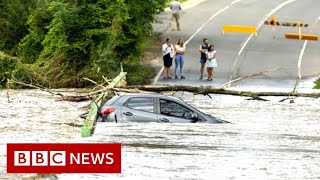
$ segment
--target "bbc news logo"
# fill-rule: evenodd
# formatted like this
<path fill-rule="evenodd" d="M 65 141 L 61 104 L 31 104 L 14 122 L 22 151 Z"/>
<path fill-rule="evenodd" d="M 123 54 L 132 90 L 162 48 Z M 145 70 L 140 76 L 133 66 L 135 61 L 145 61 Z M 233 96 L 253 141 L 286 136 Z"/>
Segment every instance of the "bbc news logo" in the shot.
<path fill-rule="evenodd" d="M 14 166 L 61 166 L 65 166 L 66 164 L 66 151 L 14 151 Z"/>
<path fill-rule="evenodd" d="M 66 166 L 66 151 L 15 151 L 14 154 L 14 166 Z M 113 164 L 114 160 L 113 159 L 113 153 L 78 153 L 75 155 L 74 153 L 70 153 L 70 164 L 90 164 L 92 161 L 92 164 L 96 165 L 97 164 Z"/>
<path fill-rule="evenodd" d="M 121 173 L 121 144 L 107 144 L 97 143 L 95 144 L 7 144 L 7 173 Z"/>

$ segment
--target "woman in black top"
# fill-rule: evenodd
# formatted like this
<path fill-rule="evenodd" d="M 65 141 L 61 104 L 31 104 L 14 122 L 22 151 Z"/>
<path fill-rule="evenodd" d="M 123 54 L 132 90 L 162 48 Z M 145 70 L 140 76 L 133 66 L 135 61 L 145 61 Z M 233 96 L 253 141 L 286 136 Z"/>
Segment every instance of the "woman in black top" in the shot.
<path fill-rule="evenodd" d="M 171 79 L 170 72 L 170 67 L 172 66 L 172 62 L 174 53 L 174 48 L 172 44 L 171 43 L 169 38 L 167 38 L 165 44 L 163 44 L 162 49 L 163 54 L 164 70 L 164 79 Z"/>

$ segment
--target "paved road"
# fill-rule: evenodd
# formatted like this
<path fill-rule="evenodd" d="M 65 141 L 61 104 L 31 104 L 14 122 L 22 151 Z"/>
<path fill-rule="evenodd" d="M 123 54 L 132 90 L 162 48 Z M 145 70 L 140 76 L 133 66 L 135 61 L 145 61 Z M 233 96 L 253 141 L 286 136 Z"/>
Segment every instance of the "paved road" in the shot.
<path fill-rule="evenodd" d="M 185 56 L 186 60 L 185 71 L 186 80 L 163 80 L 161 75 L 156 84 L 171 84 L 204 86 L 208 85 L 219 86 L 232 79 L 252 74 L 274 68 L 281 68 L 278 70 L 266 73 L 267 76 L 260 76 L 259 78 L 251 79 L 231 84 L 235 86 L 276 87 L 286 87 L 293 88 L 299 75 L 299 65 L 302 79 L 311 79 L 320 73 L 320 46 L 319 41 L 307 41 L 289 40 L 284 38 L 284 34 L 288 32 L 298 32 L 298 28 L 282 27 L 276 27 L 276 38 L 272 38 L 272 30 L 270 26 L 263 25 L 263 21 L 272 15 L 276 15 L 276 20 L 280 21 L 295 22 L 299 21 L 309 24 L 309 27 L 303 29 L 303 33 L 310 33 L 319 35 L 320 31 L 319 11 L 320 1 L 316 0 L 275 0 L 271 1 L 255 0 L 207 0 L 192 8 L 186 10 L 182 12 L 181 23 L 182 31 L 171 31 L 170 27 L 163 33 L 162 37 L 170 37 L 174 40 L 181 38 L 189 40 L 187 44 L 188 51 Z M 204 36 L 210 39 L 210 43 L 214 43 L 216 47 L 219 66 L 216 70 L 214 82 L 209 82 L 197 80 L 199 76 L 199 56 L 198 48 Z M 222 24 L 258 26 L 258 37 L 247 34 L 227 33 L 223 38 L 221 35 Z"/>

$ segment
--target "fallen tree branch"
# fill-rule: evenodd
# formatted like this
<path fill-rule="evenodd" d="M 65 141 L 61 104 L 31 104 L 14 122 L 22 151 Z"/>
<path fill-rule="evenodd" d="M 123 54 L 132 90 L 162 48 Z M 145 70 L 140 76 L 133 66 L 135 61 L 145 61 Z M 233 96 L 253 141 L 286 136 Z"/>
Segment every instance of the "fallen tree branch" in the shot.
<path fill-rule="evenodd" d="M 84 101 L 92 99 L 92 97 L 87 95 L 64 95 L 60 93 L 56 93 L 47 88 L 44 88 L 40 86 L 32 84 L 19 81 L 11 79 L 8 79 L 8 83 L 13 83 L 22 85 L 28 87 L 40 90 L 46 92 L 47 92 L 53 95 L 58 96 L 64 101 L 72 101 L 77 102 Z"/>
<path fill-rule="evenodd" d="M 136 89 L 146 91 L 159 92 L 157 93 L 164 91 L 186 91 L 198 94 L 205 94 L 203 95 L 212 94 L 220 94 L 231 95 L 242 96 L 251 97 L 256 96 L 254 97 L 261 96 L 288 96 L 305 97 L 309 97 L 316 98 L 320 97 L 320 93 L 307 93 L 287 92 L 255 92 L 245 91 L 229 90 L 221 88 L 203 87 L 180 86 L 164 86 L 154 85 L 156 86 L 150 85 L 147 85 L 143 86 L 130 86 L 124 87 L 122 88 L 129 89 Z"/>
<path fill-rule="evenodd" d="M 44 91 L 50 93 L 50 94 L 62 97 L 65 96 L 60 93 L 55 93 L 51 91 L 47 88 L 44 88 L 40 86 L 34 85 L 32 84 L 19 81 L 10 79 L 8 79 L 8 83 L 12 83 L 13 85 L 13 83 L 22 85 L 28 87 L 38 89 L 42 91 Z"/>
<path fill-rule="evenodd" d="M 266 75 L 264 74 L 272 71 L 275 71 L 281 68 L 274 68 L 272 69 L 271 69 L 261 72 L 250 75 L 245 76 L 241 77 L 238 78 L 225 83 L 219 87 L 222 88 L 223 88 L 229 84 L 242 80 L 255 77 L 257 76 L 261 76 Z"/>
<path fill-rule="evenodd" d="M 288 98 L 285 98 L 279 101 L 280 102 L 285 102 L 285 101 L 290 99 L 293 100 L 295 98 L 290 97 L 286 97 Z"/>
<path fill-rule="evenodd" d="M 254 100 L 265 101 L 269 101 L 269 100 L 262 98 L 258 96 L 253 95 L 252 97 L 251 95 L 251 98 L 245 100 Z"/>
<path fill-rule="evenodd" d="M 149 94 L 154 94 L 154 92 L 146 91 L 135 89 L 118 88 L 112 88 L 110 89 L 116 92 L 132 93 L 136 93 Z"/>
<path fill-rule="evenodd" d="M 299 84 L 301 80 L 298 78 L 297 77 L 295 84 L 295 85 L 292 92 L 296 92 L 297 87 Z"/>
<path fill-rule="evenodd" d="M 98 87 L 102 88 L 106 88 L 103 86 L 104 82 L 103 84 L 99 84 L 96 82 L 88 78 L 82 78 L 85 80 L 90 82 L 94 84 Z M 94 87 L 94 89 L 95 89 L 95 88 Z"/>

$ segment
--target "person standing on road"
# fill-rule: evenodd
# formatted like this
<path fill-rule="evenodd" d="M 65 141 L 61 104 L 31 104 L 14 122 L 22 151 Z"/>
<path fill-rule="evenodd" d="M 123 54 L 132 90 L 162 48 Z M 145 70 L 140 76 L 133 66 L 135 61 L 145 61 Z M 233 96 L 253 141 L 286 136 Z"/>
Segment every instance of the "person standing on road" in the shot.
<path fill-rule="evenodd" d="M 211 81 L 213 80 L 214 68 L 218 66 L 217 64 L 216 57 L 216 51 L 214 49 L 214 45 L 210 45 L 207 53 L 206 54 L 206 60 L 207 58 L 206 64 L 208 75 L 208 79 L 206 80 Z"/>
<path fill-rule="evenodd" d="M 184 40 L 183 39 L 179 39 L 177 42 L 177 45 L 175 45 L 175 50 L 176 54 L 175 61 L 175 79 L 178 79 L 177 73 L 179 66 L 180 68 L 180 75 L 181 79 L 185 79 L 185 77 L 183 75 L 184 58 L 184 53 L 186 52 L 186 48 L 184 44 Z"/>
<path fill-rule="evenodd" d="M 208 39 L 206 38 L 203 39 L 203 43 L 201 46 L 200 44 L 199 51 L 201 55 L 200 58 L 200 78 L 198 78 L 202 80 L 203 79 L 203 75 L 205 66 L 207 60 L 206 55 L 207 52 L 209 47 L 208 43 Z"/>
<path fill-rule="evenodd" d="M 180 24 L 179 20 L 180 18 L 180 14 L 181 6 L 178 0 L 173 1 L 170 5 L 170 8 L 172 11 L 171 26 L 172 24 L 172 31 L 176 30 L 174 28 L 176 24 L 176 26 L 178 31 L 180 31 Z"/>
<path fill-rule="evenodd" d="M 163 56 L 164 68 L 164 79 L 171 79 L 170 72 L 170 67 L 172 66 L 172 62 L 174 54 L 174 48 L 169 38 L 167 38 L 165 44 L 163 44 L 162 49 Z"/>

